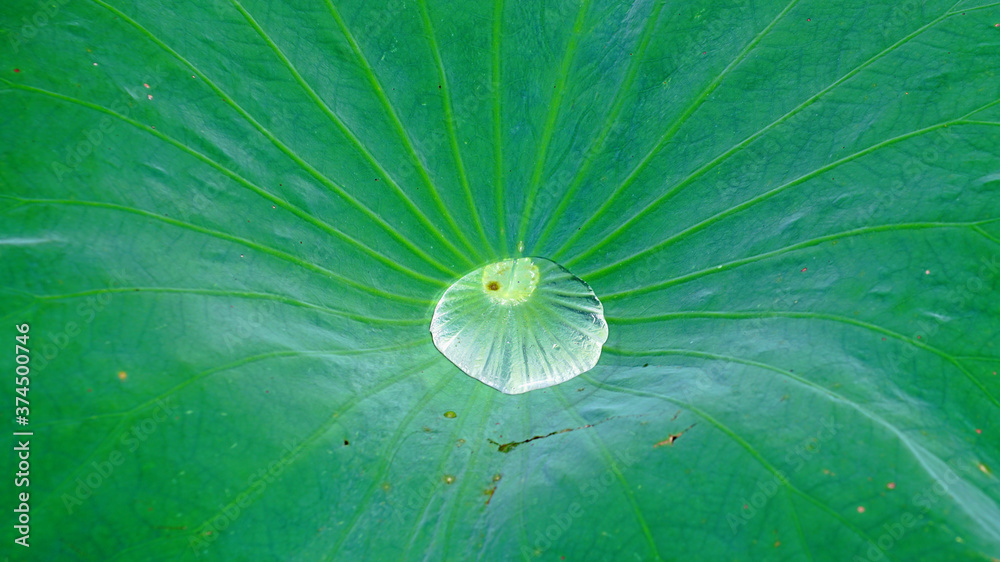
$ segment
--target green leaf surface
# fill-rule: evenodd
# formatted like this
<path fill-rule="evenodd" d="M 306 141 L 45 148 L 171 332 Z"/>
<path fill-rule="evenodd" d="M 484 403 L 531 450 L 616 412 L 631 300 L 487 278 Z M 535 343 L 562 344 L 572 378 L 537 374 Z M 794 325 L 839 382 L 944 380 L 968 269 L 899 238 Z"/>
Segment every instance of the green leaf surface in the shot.
<path fill-rule="evenodd" d="M 8 516 L 5 556 L 36 560 L 995 560 L 1000 557 L 1000 349 L 1000 3 L 967 1 L 541 2 L 432 0 L 166 3 L 119 0 L 9 2 L 0 16 L 0 300 L 7 373 L 13 372 L 15 324 L 30 323 L 30 416 L 31 446 L 30 488 L 14 488 L 15 453 L 3 454 L 5 510 L 20 491 L 31 491 L 31 548 L 17 546 Z M 450 283 L 479 266 L 518 255 L 551 258 L 587 282 L 604 304 L 610 335 L 596 368 L 561 385 L 507 396 L 465 375 L 434 348 L 428 328 L 434 304 Z"/>

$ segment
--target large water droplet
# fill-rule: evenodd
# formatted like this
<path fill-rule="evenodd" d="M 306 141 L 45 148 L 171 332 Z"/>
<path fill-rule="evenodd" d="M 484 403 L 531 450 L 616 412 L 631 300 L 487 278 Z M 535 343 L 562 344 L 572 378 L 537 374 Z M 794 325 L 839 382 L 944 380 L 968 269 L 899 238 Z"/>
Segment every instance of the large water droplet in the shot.
<path fill-rule="evenodd" d="M 430 329 L 435 346 L 450 360 L 470 376 L 507 394 L 517 394 L 559 384 L 595 367 L 608 334 L 602 305 L 588 285 L 564 268 L 547 259 L 531 257 L 506 260 L 488 265 L 466 274 L 447 289 L 435 309 Z"/>

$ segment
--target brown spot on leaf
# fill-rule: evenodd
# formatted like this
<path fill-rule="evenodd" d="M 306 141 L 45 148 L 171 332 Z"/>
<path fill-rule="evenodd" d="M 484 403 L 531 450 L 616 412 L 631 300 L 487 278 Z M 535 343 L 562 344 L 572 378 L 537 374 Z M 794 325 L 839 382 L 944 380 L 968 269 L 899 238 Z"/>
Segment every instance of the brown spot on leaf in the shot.
<path fill-rule="evenodd" d="M 685 429 L 675 434 L 671 434 L 665 439 L 653 445 L 654 449 L 661 446 L 672 446 L 676 440 L 680 438 L 683 434 L 689 430 L 697 424 L 693 424 Z"/>
<path fill-rule="evenodd" d="M 498 452 L 507 453 L 513 450 L 520 445 L 536 440 L 546 438 L 555 435 L 569 432 L 581 429 L 590 428 L 605 422 L 621 418 L 636 417 L 641 417 L 646 414 L 638 414 L 636 415 L 615 416 L 590 424 L 573 428 L 568 428 L 556 431 L 543 435 L 538 435 L 522 441 L 515 441 L 502 444 L 490 439 L 487 440 L 498 447 Z"/>

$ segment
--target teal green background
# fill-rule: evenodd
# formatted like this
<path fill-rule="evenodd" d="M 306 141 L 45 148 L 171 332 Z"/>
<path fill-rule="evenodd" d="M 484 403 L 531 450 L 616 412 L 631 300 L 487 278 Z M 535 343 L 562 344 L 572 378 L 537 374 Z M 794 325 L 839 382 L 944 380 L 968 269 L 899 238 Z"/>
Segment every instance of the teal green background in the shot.
<path fill-rule="evenodd" d="M 0 553 L 13 560 L 987 560 L 1000 559 L 1000 376 L 1000 4 L 988 2 L 551 2 L 353 1 L 185 3 L 59 0 L 7 4 L 0 19 L 0 334 L 9 344 L 0 361 L 12 372 L 14 324 L 31 325 L 31 549 L 14 545 L 10 524 Z M 452 281 L 484 263 L 515 255 L 520 241 L 525 253 L 555 260 L 589 283 L 604 303 L 611 333 L 597 368 L 562 385 L 517 396 L 503 395 L 461 373 L 432 347 L 428 326 L 435 301 Z M 13 522 L 15 454 L 3 454 L 3 507 Z"/>

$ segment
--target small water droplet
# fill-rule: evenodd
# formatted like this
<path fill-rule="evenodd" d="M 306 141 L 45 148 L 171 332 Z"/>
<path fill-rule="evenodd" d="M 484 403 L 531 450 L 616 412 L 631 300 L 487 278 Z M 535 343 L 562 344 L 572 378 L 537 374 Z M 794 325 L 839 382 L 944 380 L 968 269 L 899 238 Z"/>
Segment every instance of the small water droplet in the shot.
<path fill-rule="evenodd" d="M 455 475 L 446 474 L 443 478 L 444 483 L 449 485 L 454 483 L 456 479 Z"/>

